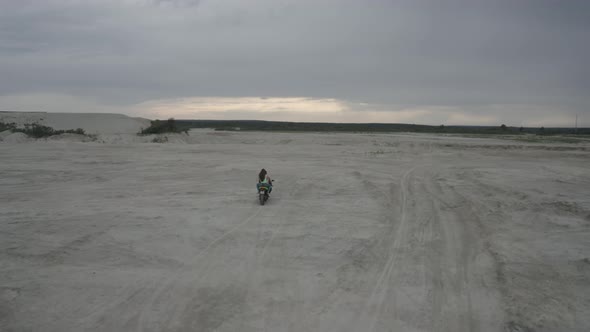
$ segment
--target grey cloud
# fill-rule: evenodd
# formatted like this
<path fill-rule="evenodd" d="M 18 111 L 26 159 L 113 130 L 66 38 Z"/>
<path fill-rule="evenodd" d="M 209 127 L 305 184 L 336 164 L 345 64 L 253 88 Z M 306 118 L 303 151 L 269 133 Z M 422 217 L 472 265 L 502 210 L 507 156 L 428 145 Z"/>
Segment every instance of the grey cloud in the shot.
<path fill-rule="evenodd" d="M 200 0 L 153 0 L 153 3 L 159 5 L 169 5 L 179 7 L 190 7 L 197 6 L 200 2 Z"/>
<path fill-rule="evenodd" d="M 451 106 L 474 112 L 489 105 L 510 104 L 539 105 L 565 113 L 589 113 L 590 69 L 587 63 L 590 53 L 586 40 L 590 32 L 590 3 L 586 1 L 409 1 L 238 1 L 141 0 L 105 1 L 68 1 L 62 0 L 13 2 L 0 0 L 0 95 L 35 93 L 60 93 L 95 98 L 106 104 L 131 104 L 151 99 L 191 96 L 293 96 L 324 97 L 378 104 Z"/>

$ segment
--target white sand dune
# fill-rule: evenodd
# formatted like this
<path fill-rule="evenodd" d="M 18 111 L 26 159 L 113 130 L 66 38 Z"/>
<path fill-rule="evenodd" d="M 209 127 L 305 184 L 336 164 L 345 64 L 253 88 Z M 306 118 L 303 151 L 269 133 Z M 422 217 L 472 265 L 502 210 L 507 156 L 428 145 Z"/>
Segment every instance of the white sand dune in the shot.
<path fill-rule="evenodd" d="M 81 128 L 90 134 L 134 134 L 138 132 L 143 128 L 149 127 L 150 121 L 146 119 L 126 116 L 121 114 L 99 113 L 58 113 L 36 112 L 0 112 L 0 121 L 7 123 L 13 122 L 20 126 L 34 123 L 46 125 L 58 130 L 64 130 Z"/>
<path fill-rule="evenodd" d="M 102 142 L 81 143 L 49 140 L 24 144 L 0 142 L 0 331 L 517 331 L 590 331 L 590 152 L 587 144 L 528 144 L 500 140 L 418 135 L 244 133 L 195 130 L 189 135 L 170 135 L 169 144 L 144 143 L 144 137 L 134 142 L 131 135 L 104 135 Z M 266 167 L 277 181 L 271 198 L 264 207 L 257 203 L 254 179 L 259 168 Z"/>

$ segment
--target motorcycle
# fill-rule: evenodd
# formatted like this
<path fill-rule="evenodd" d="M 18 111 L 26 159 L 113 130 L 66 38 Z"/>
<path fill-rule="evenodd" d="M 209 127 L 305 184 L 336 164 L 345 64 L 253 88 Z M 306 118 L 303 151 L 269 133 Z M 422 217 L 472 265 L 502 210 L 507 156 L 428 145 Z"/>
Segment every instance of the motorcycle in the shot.
<path fill-rule="evenodd" d="M 260 205 L 264 205 L 267 200 L 268 200 L 269 196 L 269 192 L 271 188 L 273 180 L 270 185 L 265 183 L 258 183 L 257 186 L 259 199 Z"/>

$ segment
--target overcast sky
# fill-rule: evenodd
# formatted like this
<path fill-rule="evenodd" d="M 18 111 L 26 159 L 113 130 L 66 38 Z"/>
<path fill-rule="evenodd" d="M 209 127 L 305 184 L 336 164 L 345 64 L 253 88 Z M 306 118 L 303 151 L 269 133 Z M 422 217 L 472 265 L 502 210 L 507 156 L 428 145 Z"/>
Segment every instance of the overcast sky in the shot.
<path fill-rule="evenodd" d="M 579 114 L 581 125 L 590 127 L 590 1 L 577 0 L 446 0 L 363 0 L 99 0 L 0 0 L 0 110 L 68 112 L 115 112 L 154 118 L 218 118 L 353 122 L 402 122 L 432 124 L 466 124 L 530 126 L 573 126 L 575 115 Z"/>

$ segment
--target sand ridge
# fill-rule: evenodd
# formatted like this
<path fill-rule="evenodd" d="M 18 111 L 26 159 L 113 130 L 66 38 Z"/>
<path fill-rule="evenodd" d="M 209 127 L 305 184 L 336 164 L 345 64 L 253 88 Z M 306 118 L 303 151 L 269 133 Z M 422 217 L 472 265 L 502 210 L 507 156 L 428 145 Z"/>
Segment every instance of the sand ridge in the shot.
<path fill-rule="evenodd" d="M 57 130 L 64 130 L 82 128 L 89 134 L 134 134 L 138 132 L 143 128 L 149 127 L 150 120 L 136 117 L 130 117 L 121 114 L 101 113 L 59 113 L 37 112 L 0 112 L 0 122 L 10 123 L 14 123 L 20 126 L 35 123 L 49 126 Z"/>

